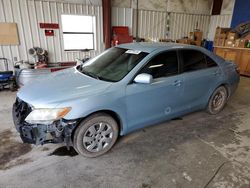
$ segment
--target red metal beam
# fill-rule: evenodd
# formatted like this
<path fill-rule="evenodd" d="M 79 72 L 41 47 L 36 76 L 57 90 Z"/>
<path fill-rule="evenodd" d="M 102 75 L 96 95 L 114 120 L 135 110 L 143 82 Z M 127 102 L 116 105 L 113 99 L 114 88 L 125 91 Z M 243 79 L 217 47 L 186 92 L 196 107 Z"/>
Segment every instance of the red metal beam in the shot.
<path fill-rule="evenodd" d="M 111 47 L 111 0 L 102 0 L 103 14 L 103 34 L 104 38 L 105 48 L 106 49 Z"/>

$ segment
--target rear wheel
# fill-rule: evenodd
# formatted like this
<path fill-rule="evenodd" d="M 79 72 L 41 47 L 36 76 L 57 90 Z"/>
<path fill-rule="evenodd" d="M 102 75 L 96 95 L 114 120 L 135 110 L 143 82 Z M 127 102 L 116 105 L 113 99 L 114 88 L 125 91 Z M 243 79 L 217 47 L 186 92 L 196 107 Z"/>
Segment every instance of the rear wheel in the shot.
<path fill-rule="evenodd" d="M 228 96 L 226 88 L 223 86 L 221 86 L 217 88 L 213 93 L 209 100 L 207 108 L 207 112 L 210 114 L 214 114 L 213 115 L 218 113 L 223 110 L 224 107 L 226 103 Z"/>
<path fill-rule="evenodd" d="M 105 153 L 112 148 L 112 147 L 116 141 L 118 136 L 118 126 L 116 121 L 110 116 L 106 114 L 102 113 L 98 113 L 87 118 L 82 122 L 76 130 L 75 132 L 73 141 L 74 147 L 78 153 L 86 157 L 96 157 L 101 155 Z"/>

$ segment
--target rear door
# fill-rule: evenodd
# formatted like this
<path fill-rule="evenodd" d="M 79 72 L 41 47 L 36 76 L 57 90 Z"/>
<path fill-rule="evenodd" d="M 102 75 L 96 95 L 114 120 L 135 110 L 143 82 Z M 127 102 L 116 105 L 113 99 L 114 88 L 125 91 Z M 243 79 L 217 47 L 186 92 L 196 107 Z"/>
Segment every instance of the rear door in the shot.
<path fill-rule="evenodd" d="M 180 50 L 182 69 L 182 73 L 184 80 L 184 95 L 183 104 L 186 109 L 190 109 L 195 108 L 195 109 L 204 107 L 207 101 L 206 100 L 209 92 L 212 88 L 216 87 L 218 80 L 222 73 L 218 65 L 209 57 L 201 51 L 188 49 Z"/>

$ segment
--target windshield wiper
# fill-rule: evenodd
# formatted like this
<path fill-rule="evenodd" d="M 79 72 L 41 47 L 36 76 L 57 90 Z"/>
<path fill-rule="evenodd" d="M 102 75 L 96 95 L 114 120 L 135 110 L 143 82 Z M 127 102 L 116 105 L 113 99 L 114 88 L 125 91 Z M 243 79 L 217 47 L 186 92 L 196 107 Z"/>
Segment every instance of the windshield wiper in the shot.
<path fill-rule="evenodd" d="M 117 82 L 115 81 L 110 79 L 104 78 L 93 73 L 89 72 L 85 70 L 82 70 L 84 69 L 80 66 L 78 70 L 79 71 L 84 74 L 93 78 L 98 79 L 96 80 L 101 80 L 109 82 Z"/>
<path fill-rule="evenodd" d="M 81 70 L 82 73 L 93 78 L 100 80 L 99 76 L 96 75 L 90 72 L 84 71 L 86 70 Z"/>

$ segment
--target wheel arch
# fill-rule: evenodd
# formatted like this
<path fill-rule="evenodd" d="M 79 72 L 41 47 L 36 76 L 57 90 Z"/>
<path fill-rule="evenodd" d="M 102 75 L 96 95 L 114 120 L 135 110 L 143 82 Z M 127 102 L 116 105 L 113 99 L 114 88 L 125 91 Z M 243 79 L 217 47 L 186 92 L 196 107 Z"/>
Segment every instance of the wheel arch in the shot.
<path fill-rule="evenodd" d="M 231 97 L 230 96 L 230 88 L 228 83 L 223 83 L 221 84 L 217 87 L 213 90 L 215 91 L 218 87 L 220 87 L 222 86 L 226 88 L 227 94 L 227 98 Z"/>
<path fill-rule="evenodd" d="M 224 82 L 219 84 L 215 87 L 216 88 L 211 89 L 207 97 L 206 102 L 206 108 L 211 97 L 216 89 L 222 86 L 225 87 L 228 95 L 227 97 L 228 99 L 230 95 L 230 91 L 229 84 Z"/>
<path fill-rule="evenodd" d="M 78 124 L 77 124 L 72 132 L 71 138 L 72 137 L 73 137 L 75 133 L 75 131 L 82 121 L 87 118 L 91 116 L 99 113 L 103 113 L 111 116 L 116 121 L 118 125 L 119 135 L 121 135 L 124 129 L 122 120 L 119 114 L 112 110 L 104 109 L 102 110 L 95 111 L 91 113 L 84 117 L 80 118 Z"/>

